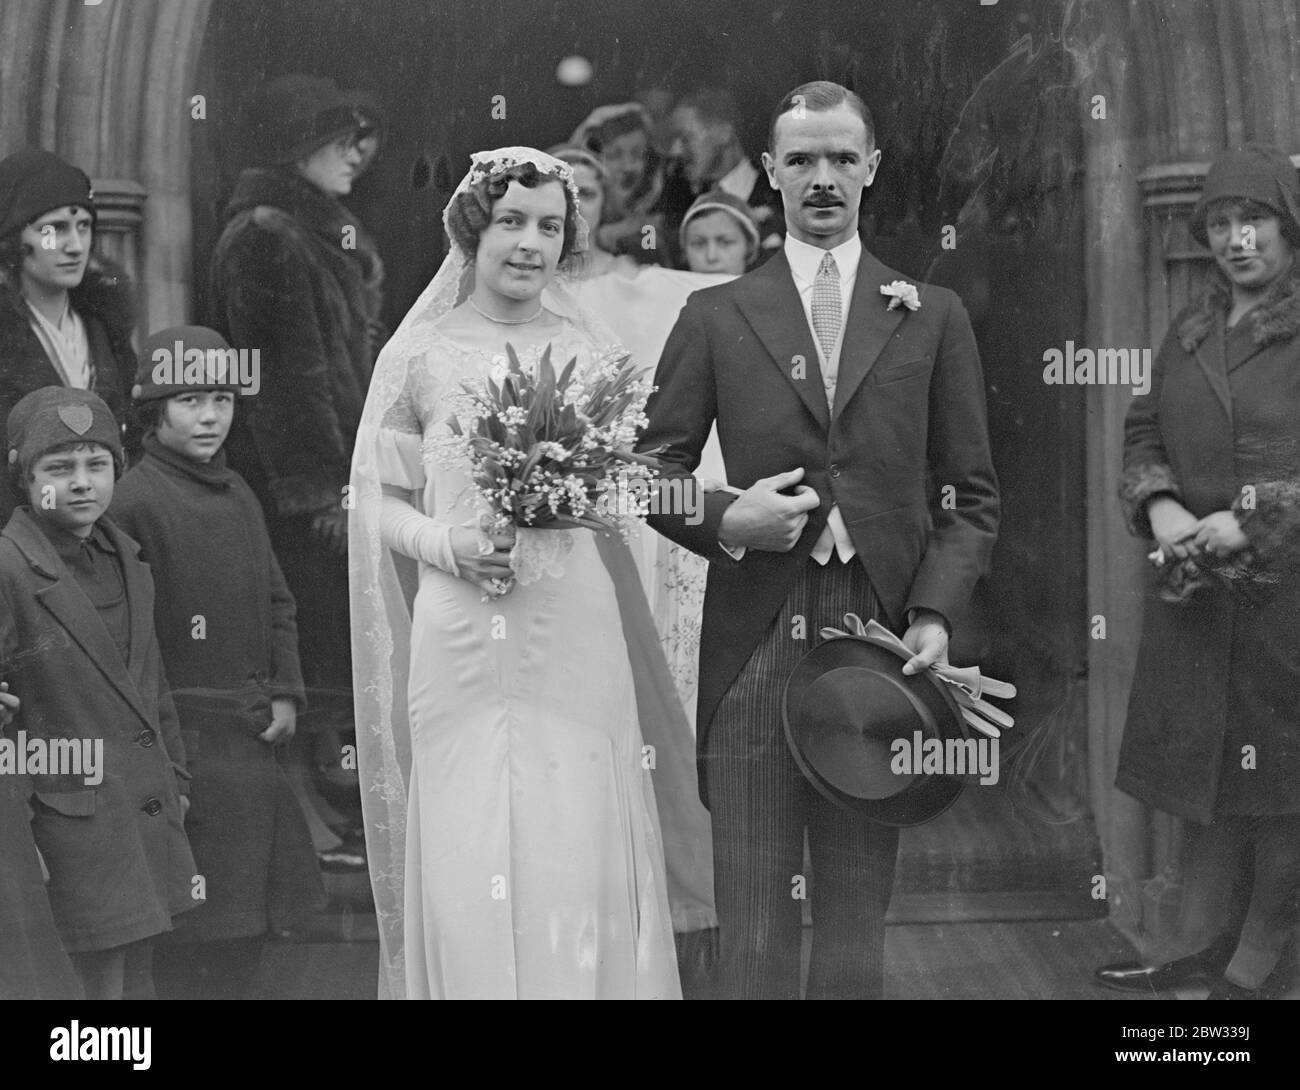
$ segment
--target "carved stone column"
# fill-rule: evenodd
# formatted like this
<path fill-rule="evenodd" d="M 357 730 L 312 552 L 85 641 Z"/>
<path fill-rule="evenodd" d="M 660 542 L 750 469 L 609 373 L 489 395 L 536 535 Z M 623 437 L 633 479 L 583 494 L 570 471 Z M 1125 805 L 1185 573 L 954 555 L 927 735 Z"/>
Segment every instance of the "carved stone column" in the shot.
<path fill-rule="evenodd" d="M 138 183 L 127 179 L 91 179 L 97 210 L 96 249 L 103 255 L 129 271 L 134 279 L 140 266 L 140 233 L 145 214 L 146 193 L 144 187 Z"/>

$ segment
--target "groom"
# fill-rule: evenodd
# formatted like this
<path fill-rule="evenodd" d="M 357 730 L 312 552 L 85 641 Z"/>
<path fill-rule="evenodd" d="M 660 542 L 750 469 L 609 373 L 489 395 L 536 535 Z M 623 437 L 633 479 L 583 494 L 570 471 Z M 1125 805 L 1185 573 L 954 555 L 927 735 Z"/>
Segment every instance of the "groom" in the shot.
<path fill-rule="evenodd" d="M 808 998 L 877 998 L 881 995 L 884 927 L 897 858 L 898 831 L 840 810 L 822 798 L 801 775 L 784 742 L 780 705 L 786 680 L 823 625 L 839 625 L 848 610 L 899 631 L 914 656 L 903 668 L 911 674 L 945 658 L 952 626 L 988 563 L 998 524 L 998 493 L 987 440 L 984 389 L 975 341 L 964 309 L 953 292 L 929 285 L 909 285 L 864 249 L 857 233 L 860 200 L 881 162 L 870 113 L 856 93 L 822 80 L 789 91 L 774 112 L 764 164 L 770 184 L 782 193 L 788 232 L 782 251 L 746 277 L 692 294 L 664 346 L 641 449 L 664 447 L 664 477 L 689 479 L 715 420 L 732 492 L 704 495 L 702 522 L 695 503 L 650 518 L 655 529 L 710 560 L 700 653 L 698 760 L 702 797 L 711 810 L 723 984 L 737 998 L 798 998 L 802 895 L 810 889 L 815 919 Z M 803 875 L 806 828 L 813 874 Z"/>

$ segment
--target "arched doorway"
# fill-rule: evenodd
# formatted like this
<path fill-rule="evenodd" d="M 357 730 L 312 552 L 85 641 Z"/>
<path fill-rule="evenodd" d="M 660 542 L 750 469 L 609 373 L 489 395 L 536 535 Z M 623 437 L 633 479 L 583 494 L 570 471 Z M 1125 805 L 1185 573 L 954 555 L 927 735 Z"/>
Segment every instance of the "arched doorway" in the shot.
<path fill-rule="evenodd" d="M 349 203 L 377 240 L 385 262 L 388 318 L 395 325 L 442 257 L 440 210 L 473 149 L 519 143 L 545 146 L 562 141 L 592 108 L 659 84 L 677 96 L 709 81 L 727 84 L 745 108 L 745 145 L 756 153 L 765 142 L 768 110 L 788 87 L 813 76 L 844 80 L 862 93 L 874 111 L 885 157 L 864 218 L 869 247 L 908 276 L 934 279 L 958 290 L 973 313 L 985 363 L 993 441 L 1007 499 L 1004 531 L 980 613 L 958 622 L 965 639 L 953 654 L 1021 684 L 1018 733 L 1005 739 L 1008 751 L 1034 740 L 996 788 L 974 788 L 951 818 L 908 835 L 896 905 L 903 918 L 944 918 L 958 897 L 964 917 L 1094 913 L 1086 882 L 1101 866 L 1088 812 L 1084 702 L 1083 443 L 1082 392 L 1041 385 L 1042 349 L 1083 338 L 1081 147 L 1061 10 L 1021 2 L 962 9 L 943 3 L 862 5 L 845 0 L 824 0 L 741 19 L 721 0 L 648 6 L 542 0 L 432 4 L 408 0 L 386 4 L 382 21 L 361 3 L 229 0 L 210 12 L 195 82 L 207 97 L 208 118 L 193 142 L 194 298 L 202 314 L 207 257 L 220 227 L 219 210 L 243 161 L 241 113 L 251 87 L 283 71 L 311 71 L 372 92 L 390 113 L 390 139 L 373 174 L 362 179 Z M 592 59 L 596 76 L 583 88 L 562 87 L 555 80 L 556 61 L 573 53 Z M 1024 132 L 1023 105 L 1042 100 L 1039 126 Z"/>

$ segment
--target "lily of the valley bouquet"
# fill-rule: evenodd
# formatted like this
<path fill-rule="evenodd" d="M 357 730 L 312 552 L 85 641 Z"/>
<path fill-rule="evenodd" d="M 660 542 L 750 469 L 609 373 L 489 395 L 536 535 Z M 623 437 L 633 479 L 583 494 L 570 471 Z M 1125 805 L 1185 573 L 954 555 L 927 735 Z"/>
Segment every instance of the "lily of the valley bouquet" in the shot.
<path fill-rule="evenodd" d="M 506 344 L 506 357 L 498 357 L 489 377 L 479 383 L 462 382 L 459 400 L 462 410 L 447 420 L 451 435 L 444 449 L 453 460 L 468 456 L 474 487 L 492 510 L 496 530 L 510 526 L 543 529 L 585 528 L 626 532 L 628 524 L 647 513 L 649 485 L 658 475 L 658 459 L 632 451 L 638 432 L 647 422 L 643 409 L 654 386 L 640 377 L 627 352 L 610 352 L 580 371 L 575 356 L 556 374 L 548 344 L 533 364 L 522 364 L 512 345 Z"/>

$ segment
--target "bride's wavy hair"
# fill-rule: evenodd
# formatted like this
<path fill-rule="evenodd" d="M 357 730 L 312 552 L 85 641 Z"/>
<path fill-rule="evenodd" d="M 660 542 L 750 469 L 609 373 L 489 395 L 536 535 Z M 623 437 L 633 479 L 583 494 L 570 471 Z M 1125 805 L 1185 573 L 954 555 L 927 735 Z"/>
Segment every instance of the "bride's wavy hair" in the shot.
<path fill-rule="evenodd" d="M 564 195 L 566 209 L 560 258 L 558 266 L 561 271 L 572 271 L 581 257 L 575 250 L 579 209 L 568 186 L 557 175 L 540 172 L 533 163 L 523 163 L 491 174 L 470 186 L 454 198 L 448 212 L 448 229 L 453 242 L 472 258 L 476 254 L 480 235 L 491 221 L 492 209 L 513 181 L 527 188 L 534 188 L 549 181 L 557 183 Z"/>

